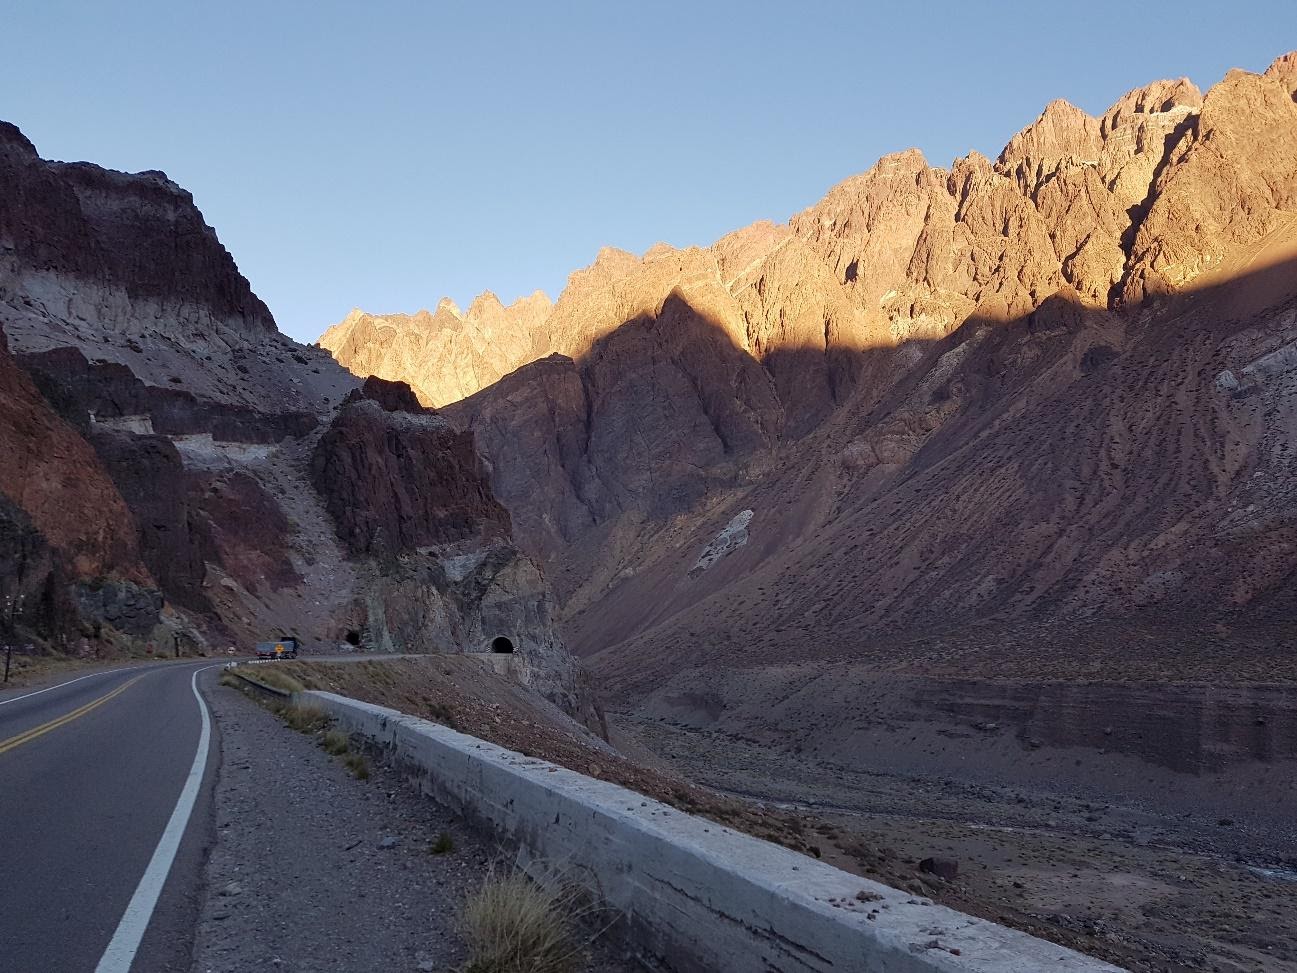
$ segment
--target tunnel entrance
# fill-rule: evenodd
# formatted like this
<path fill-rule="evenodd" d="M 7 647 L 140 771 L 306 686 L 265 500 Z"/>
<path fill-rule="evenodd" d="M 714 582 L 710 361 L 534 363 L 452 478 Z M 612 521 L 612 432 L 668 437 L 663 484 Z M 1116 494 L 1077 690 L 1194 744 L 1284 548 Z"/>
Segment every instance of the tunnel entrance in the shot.
<path fill-rule="evenodd" d="M 491 652 L 496 653 L 510 654 L 514 652 L 514 645 L 511 639 L 505 636 L 496 636 L 491 643 Z"/>
<path fill-rule="evenodd" d="M 360 633 L 354 629 L 352 630 L 348 630 L 345 636 L 345 641 L 352 646 L 359 646 L 361 640 Z"/>

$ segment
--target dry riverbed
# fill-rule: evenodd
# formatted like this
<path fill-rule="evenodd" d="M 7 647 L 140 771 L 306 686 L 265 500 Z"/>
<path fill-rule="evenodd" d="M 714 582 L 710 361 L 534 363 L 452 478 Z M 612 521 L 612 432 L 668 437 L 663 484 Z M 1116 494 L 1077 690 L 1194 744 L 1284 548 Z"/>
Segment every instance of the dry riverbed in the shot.
<path fill-rule="evenodd" d="M 1215 971 L 1230 973 L 1297 973 L 1297 874 L 1289 863 L 1257 860 L 1245 853 L 1249 845 L 1294 848 L 1293 834 L 1248 835 L 1230 821 L 1192 821 L 1160 815 L 1136 803 L 1101 803 L 1068 793 L 971 784 L 950 778 L 911 778 L 896 774 L 871 774 L 715 732 L 650 720 L 614 719 L 617 731 L 658 755 L 679 774 L 781 810 L 801 812 L 823 858 L 840 867 L 893 884 L 908 884 L 948 906 L 996 920 L 1144 973 Z M 932 855 L 956 861 L 958 876 L 950 882 L 919 871 L 918 863 Z"/>

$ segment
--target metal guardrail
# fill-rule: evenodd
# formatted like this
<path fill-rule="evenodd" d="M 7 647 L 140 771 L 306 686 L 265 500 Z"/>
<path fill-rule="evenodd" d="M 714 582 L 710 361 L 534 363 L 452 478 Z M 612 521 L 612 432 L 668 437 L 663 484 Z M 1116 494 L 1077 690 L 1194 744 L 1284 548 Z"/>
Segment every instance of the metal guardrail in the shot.
<path fill-rule="evenodd" d="M 264 696 L 281 700 L 291 699 L 292 693 L 262 683 L 239 672 L 232 666 L 225 667 L 234 677 Z"/>

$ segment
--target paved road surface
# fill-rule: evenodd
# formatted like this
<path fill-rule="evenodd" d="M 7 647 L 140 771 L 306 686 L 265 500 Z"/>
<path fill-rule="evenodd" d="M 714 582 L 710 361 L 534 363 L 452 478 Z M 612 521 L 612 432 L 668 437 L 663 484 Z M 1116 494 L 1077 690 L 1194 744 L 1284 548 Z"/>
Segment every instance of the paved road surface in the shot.
<path fill-rule="evenodd" d="M 48 689 L 0 697 L 0 971 L 7 973 L 118 973 L 188 970 L 202 859 L 212 835 L 211 781 L 217 766 L 212 754 L 215 730 L 193 689 L 214 682 L 217 672 L 208 661 L 150 665 L 74 678 Z"/>

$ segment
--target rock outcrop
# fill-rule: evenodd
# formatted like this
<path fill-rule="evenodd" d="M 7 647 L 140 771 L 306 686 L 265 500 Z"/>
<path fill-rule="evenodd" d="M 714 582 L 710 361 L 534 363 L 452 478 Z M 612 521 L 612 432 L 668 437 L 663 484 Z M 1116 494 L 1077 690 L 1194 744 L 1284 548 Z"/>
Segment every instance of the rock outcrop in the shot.
<path fill-rule="evenodd" d="M 1257 75 L 1235 70 L 1208 92 L 1184 137 L 1174 146 L 1152 188 L 1149 209 L 1133 238 L 1125 292 L 1127 302 L 1184 288 L 1207 271 L 1221 267 L 1229 256 L 1289 224 L 1297 201 L 1297 173 L 1292 164 L 1293 151 L 1297 151 L 1297 105 L 1279 75 Z"/>
<path fill-rule="evenodd" d="M 243 651 L 268 635 L 294 634 L 307 652 L 336 650 L 339 643 L 418 651 L 476 652 L 507 658 L 507 672 L 595 728 L 601 721 L 588 681 L 557 635 L 548 588 L 536 565 L 513 546 L 509 515 L 496 499 L 471 435 L 422 407 L 407 386 L 370 379 L 363 389 L 323 351 L 284 338 L 186 192 L 158 172 L 131 174 L 45 161 L 15 128 L 0 124 L 0 321 L 14 338 L 15 356 L 0 341 L 0 444 L 8 460 L 0 474 L 0 599 L 23 600 L 19 630 L 49 650 L 115 651 L 170 647 L 178 635 L 190 649 Z M 541 295 L 507 308 L 484 296 L 463 316 L 443 306 L 447 346 L 463 359 L 464 382 L 475 388 L 534 356 L 539 337 L 508 350 L 506 338 L 515 332 L 541 334 L 550 303 Z"/>
<path fill-rule="evenodd" d="M 450 299 L 443 299 L 432 313 L 425 310 L 413 314 L 371 315 L 357 309 L 325 332 L 318 343 L 355 374 L 407 382 L 426 406 L 437 407 L 462 398 L 492 384 L 521 365 L 547 353 L 549 342 L 547 320 L 552 306 L 548 297 L 539 291 L 506 307 L 489 291 L 478 297 L 464 314 Z"/>
<path fill-rule="evenodd" d="M 28 375 L 14 362 L 0 329 L 0 449 L 6 460 L 0 467 L 0 602 L 7 613 L 1 625 L 13 624 L 17 637 L 67 647 L 91 637 L 97 650 L 119 636 L 145 640 L 161 622 L 162 598 L 143 559 L 134 515 L 93 447 L 45 401 Z"/>
<path fill-rule="evenodd" d="M 276 331 L 269 310 L 254 294 L 193 203 L 192 197 L 161 172 L 119 173 L 86 163 L 55 163 L 40 159 L 34 147 L 14 125 L 0 122 L 0 229 L 10 252 L 0 280 L 7 290 L 21 287 L 81 309 L 100 301 L 174 308 L 184 329 L 172 337 L 194 343 L 238 343 Z M 121 315 L 114 323 L 124 329 L 143 328 L 142 316 Z"/>
<path fill-rule="evenodd" d="M 316 445 L 311 464 L 313 478 L 345 546 L 352 556 L 371 558 L 360 574 L 359 593 L 365 642 L 383 652 L 463 652 L 508 655 L 509 673 L 597 731 L 602 719 L 586 677 L 562 643 L 548 586 L 533 562 L 513 545 L 508 514 L 492 493 L 487 473 L 470 433 L 459 431 L 442 417 L 420 405 L 408 386 L 371 377 L 350 397 Z"/>
<path fill-rule="evenodd" d="M 485 468 L 469 434 L 457 430 L 443 418 L 417 404 L 407 387 L 372 378 L 346 402 L 318 443 L 312 461 L 312 478 L 352 555 L 413 551 L 423 547 L 467 541 L 489 542 L 509 534 L 509 515 L 493 496 Z"/>
<path fill-rule="evenodd" d="M 572 276 L 547 318 L 547 353 L 443 411 L 476 436 L 523 548 L 540 560 L 563 601 L 566 633 L 627 702 L 681 691 L 702 670 L 739 681 L 738 668 L 850 659 L 864 666 L 954 672 L 972 664 L 1002 673 L 1158 678 L 1172 662 L 1142 634 L 1159 623 L 1177 632 L 1176 671 L 1211 680 L 1294 674 L 1279 631 L 1293 605 L 1294 541 L 1292 399 L 1296 261 L 1297 59 L 1288 54 L 1262 74 L 1234 72 L 1205 94 L 1183 77 L 1131 90 L 1099 117 L 1054 101 L 993 160 L 974 154 L 937 169 L 914 150 L 888 156 L 782 226 L 755 224 L 702 249 L 652 248 L 641 257 L 610 249 Z M 744 511 L 743 545 L 714 545 Z"/>
<path fill-rule="evenodd" d="M 114 484 L 89 445 L 76 430 L 53 411 L 28 376 L 13 359 L 0 330 L 0 432 L 5 460 L 0 466 L 0 491 L 25 512 L 33 528 L 64 558 L 74 577 L 86 579 L 115 573 L 142 581 L 146 576 L 140 561 L 133 519 Z"/>
<path fill-rule="evenodd" d="M 355 383 L 318 349 L 301 347 L 279 333 L 265 304 L 257 298 L 189 194 L 160 172 L 120 173 L 87 163 L 60 163 L 41 159 L 32 145 L 12 124 L 0 122 L 0 313 L 14 354 L 23 355 L 59 349 L 78 349 L 89 362 L 120 364 L 146 385 L 168 389 L 181 388 L 204 400 L 239 404 L 261 412 L 287 411 L 313 412 L 338 399 Z"/>

